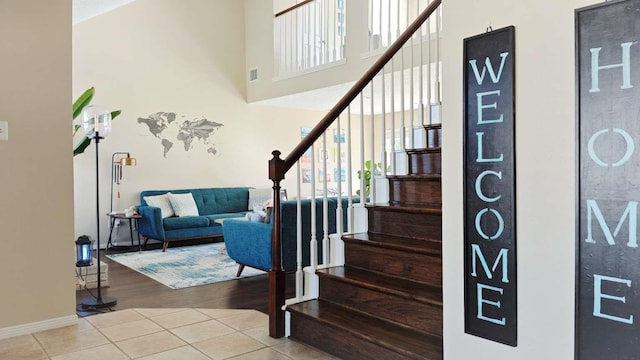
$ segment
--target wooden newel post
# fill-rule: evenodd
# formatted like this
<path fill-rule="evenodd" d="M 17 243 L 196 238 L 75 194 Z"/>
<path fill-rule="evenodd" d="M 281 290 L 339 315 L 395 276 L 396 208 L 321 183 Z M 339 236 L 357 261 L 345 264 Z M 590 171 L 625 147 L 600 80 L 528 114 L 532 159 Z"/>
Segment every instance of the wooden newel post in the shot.
<path fill-rule="evenodd" d="M 269 177 L 273 182 L 273 210 L 274 214 L 273 218 L 272 237 L 272 258 L 271 269 L 269 272 L 269 335 L 275 338 L 279 338 L 285 336 L 285 314 L 282 308 L 285 302 L 285 273 L 282 267 L 282 258 L 280 206 L 280 181 L 284 179 L 284 160 L 280 159 L 281 152 L 276 150 L 272 152 L 273 157 L 269 162 Z"/>

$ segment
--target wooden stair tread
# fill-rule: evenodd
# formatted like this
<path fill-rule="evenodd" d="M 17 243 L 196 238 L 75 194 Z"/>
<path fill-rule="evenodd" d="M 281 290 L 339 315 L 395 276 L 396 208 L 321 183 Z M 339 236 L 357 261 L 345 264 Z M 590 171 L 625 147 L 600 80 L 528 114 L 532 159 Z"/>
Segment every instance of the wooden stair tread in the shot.
<path fill-rule="evenodd" d="M 419 148 L 407 149 L 405 150 L 407 154 L 412 155 L 410 154 L 415 154 L 434 153 L 441 153 L 441 148 L 442 147 L 439 146 L 435 147 Z"/>
<path fill-rule="evenodd" d="M 441 256 L 441 241 L 435 239 L 431 240 L 398 236 L 388 235 L 389 234 L 366 233 L 344 234 L 342 238 L 345 242 L 356 242 L 365 243 L 370 246 L 373 246 L 429 255 Z"/>
<path fill-rule="evenodd" d="M 394 212 L 413 213 L 420 214 L 441 215 L 442 211 L 441 207 L 429 206 L 423 206 L 413 205 L 409 206 L 405 205 L 397 205 L 385 203 L 377 203 L 373 204 L 366 204 L 366 208 L 373 210 L 378 210 Z"/>
<path fill-rule="evenodd" d="M 396 277 L 388 276 L 381 273 L 369 271 L 362 269 L 345 266 L 317 270 L 316 273 L 320 276 L 332 277 L 341 281 L 381 292 L 389 293 L 412 300 L 428 304 L 442 309 L 442 289 L 438 287 L 418 282 Z"/>
<path fill-rule="evenodd" d="M 354 336 L 385 348 L 393 350 L 407 357 L 418 359 L 442 359 L 442 339 L 431 335 L 354 311 L 332 303 L 320 300 L 312 300 L 292 305 L 288 305 L 286 309 L 297 314 L 311 318 L 327 326 L 340 329 Z"/>
<path fill-rule="evenodd" d="M 408 175 L 387 175 L 386 178 L 390 180 L 403 180 L 424 181 L 441 181 L 441 175 L 439 174 L 410 174 Z"/>

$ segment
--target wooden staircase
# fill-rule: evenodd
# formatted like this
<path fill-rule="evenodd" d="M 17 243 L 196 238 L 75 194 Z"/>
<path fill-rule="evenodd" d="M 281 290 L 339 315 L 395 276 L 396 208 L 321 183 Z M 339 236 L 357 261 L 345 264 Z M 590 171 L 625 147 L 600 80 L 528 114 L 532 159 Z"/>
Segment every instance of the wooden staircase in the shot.
<path fill-rule="evenodd" d="M 408 150 L 409 174 L 402 176 L 389 176 L 389 204 L 368 205 L 368 232 L 342 236 L 345 243 L 345 266 L 317 270 L 320 282 L 319 299 L 286 306 L 291 315 L 291 337 L 343 359 L 442 359 L 442 331 L 443 327 L 442 302 L 441 215 L 440 125 L 425 126 L 428 136 L 428 148 Z"/>

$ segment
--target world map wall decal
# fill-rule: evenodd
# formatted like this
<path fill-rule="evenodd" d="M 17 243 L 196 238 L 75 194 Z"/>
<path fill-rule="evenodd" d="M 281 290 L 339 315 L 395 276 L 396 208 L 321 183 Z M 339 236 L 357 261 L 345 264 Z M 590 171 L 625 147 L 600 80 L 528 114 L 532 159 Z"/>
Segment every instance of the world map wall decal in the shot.
<path fill-rule="evenodd" d="M 147 125 L 149 131 L 152 135 L 160 140 L 164 150 L 164 157 L 166 158 L 169 152 L 177 141 L 182 142 L 185 152 L 191 151 L 195 147 L 204 147 L 207 153 L 217 155 L 217 149 L 215 144 L 211 142 L 211 137 L 223 124 L 211 121 L 203 117 L 188 118 L 186 115 L 177 114 L 172 112 L 157 112 L 145 118 L 138 118 L 138 123 Z"/>

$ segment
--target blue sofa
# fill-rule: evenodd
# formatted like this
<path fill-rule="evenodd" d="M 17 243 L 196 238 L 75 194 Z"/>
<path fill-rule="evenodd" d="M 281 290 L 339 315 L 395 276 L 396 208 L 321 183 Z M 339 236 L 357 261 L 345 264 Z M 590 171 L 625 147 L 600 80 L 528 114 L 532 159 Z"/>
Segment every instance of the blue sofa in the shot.
<path fill-rule="evenodd" d="M 224 239 L 228 255 L 240 265 L 236 276 L 240 276 L 244 265 L 266 271 L 271 269 L 271 246 L 273 214 L 272 214 L 270 223 L 264 223 L 230 219 L 224 221 L 223 229 Z M 282 257 L 282 268 L 288 272 L 296 270 L 297 233 L 297 201 L 282 201 L 281 206 Z M 310 212 L 312 202 L 315 202 L 316 210 L 316 238 L 318 242 L 318 261 L 321 262 L 322 254 L 323 220 L 322 199 L 318 198 L 314 200 L 307 199 L 301 201 L 302 211 L 303 266 L 309 266 L 310 260 L 311 216 Z M 329 222 L 329 233 L 336 233 L 336 220 L 335 211 L 338 203 L 336 198 L 328 198 Z M 345 197 L 342 201 L 343 215 L 343 229 L 347 230 L 347 209 L 348 201 Z"/>
<path fill-rule="evenodd" d="M 169 242 L 180 240 L 215 237 L 222 237 L 222 226 L 215 220 L 230 218 L 244 217 L 248 209 L 249 187 L 228 187 L 226 188 L 212 188 L 169 190 L 152 190 L 142 191 L 140 195 L 141 205 L 137 206 L 137 211 L 142 217 L 139 221 L 139 233 L 145 238 L 144 245 L 150 239 L 155 239 L 163 242 L 163 252 L 167 249 Z M 176 194 L 192 193 L 200 216 L 171 217 L 162 218 L 160 208 L 148 206 L 145 197 L 165 194 L 169 192 Z"/>

